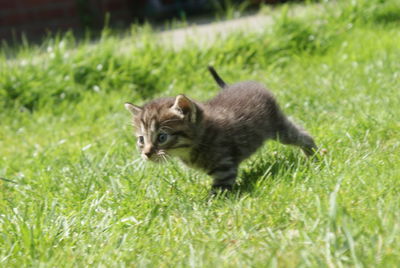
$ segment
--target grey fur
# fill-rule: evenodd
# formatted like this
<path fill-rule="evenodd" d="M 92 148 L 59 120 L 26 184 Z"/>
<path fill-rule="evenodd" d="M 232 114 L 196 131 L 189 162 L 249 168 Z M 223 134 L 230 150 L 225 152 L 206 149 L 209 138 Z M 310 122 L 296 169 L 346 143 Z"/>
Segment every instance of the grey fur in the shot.
<path fill-rule="evenodd" d="M 221 88 L 223 89 L 227 87 L 227 85 L 224 81 L 218 74 L 215 69 L 211 66 L 208 66 L 208 69 L 214 79 L 220 87 Z"/>
<path fill-rule="evenodd" d="M 313 139 L 307 132 L 290 121 L 282 112 L 272 94 L 259 83 L 250 81 L 237 83 L 229 86 L 224 83 L 224 89 L 214 98 L 204 103 L 197 102 L 181 95 L 175 98 L 163 98 L 154 100 L 146 104 L 138 113 L 135 107 L 134 119 L 137 135 L 141 136 L 146 135 L 144 139 L 151 144 L 139 144 L 139 149 L 142 153 L 158 155 L 160 151 L 165 155 L 177 156 L 187 165 L 204 171 L 213 178 L 213 189 L 230 189 L 235 182 L 239 164 L 251 155 L 267 140 L 271 139 L 279 141 L 284 144 L 289 144 L 299 146 L 309 156 L 315 153 L 317 149 Z M 161 133 L 168 133 L 168 142 L 160 146 L 154 138 Z M 159 157 L 150 158 L 150 160 L 158 161 Z"/>

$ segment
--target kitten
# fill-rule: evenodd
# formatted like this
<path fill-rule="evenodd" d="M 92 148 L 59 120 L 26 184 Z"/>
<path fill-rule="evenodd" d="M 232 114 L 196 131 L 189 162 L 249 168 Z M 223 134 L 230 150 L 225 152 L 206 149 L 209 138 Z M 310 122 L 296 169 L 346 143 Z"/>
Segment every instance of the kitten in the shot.
<path fill-rule="evenodd" d="M 309 156 L 314 154 L 317 149 L 313 139 L 307 132 L 290 121 L 281 111 L 273 95 L 260 84 L 255 82 L 244 82 L 228 85 L 222 80 L 213 67 L 209 67 L 210 72 L 217 83 L 222 89 L 216 97 L 204 103 L 198 102 L 180 94 L 176 97 L 162 98 L 153 100 L 141 107 L 128 103 L 124 105 L 133 115 L 133 121 L 137 138 L 137 145 L 143 159 L 159 162 L 170 156 L 178 157 L 187 165 L 204 171 L 213 178 L 213 190 L 227 190 L 231 189 L 236 180 L 239 164 L 257 150 L 266 140 L 271 139 L 277 140 L 284 144 L 298 145 Z"/>

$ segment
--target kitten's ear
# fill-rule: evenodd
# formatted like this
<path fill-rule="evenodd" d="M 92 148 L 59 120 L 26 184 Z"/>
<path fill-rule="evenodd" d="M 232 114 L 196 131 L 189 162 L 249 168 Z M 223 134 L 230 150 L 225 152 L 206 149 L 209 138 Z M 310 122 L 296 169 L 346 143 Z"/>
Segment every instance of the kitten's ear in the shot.
<path fill-rule="evenodd" d="M 129 102 L 125 103 L 125 107 L 132 115 L 137 116 L 141 111 L 142 113 L 142 108 L 131 103 L 127 103 Z"/>
<path fill-rule="evenodd" d="M 193 122 L 196 120 L 196 105 L 188 98 L 182 94 L 176 97 L 174 104 L 171 109 L 177 114 L 183 118 L 185 118 Z"/>

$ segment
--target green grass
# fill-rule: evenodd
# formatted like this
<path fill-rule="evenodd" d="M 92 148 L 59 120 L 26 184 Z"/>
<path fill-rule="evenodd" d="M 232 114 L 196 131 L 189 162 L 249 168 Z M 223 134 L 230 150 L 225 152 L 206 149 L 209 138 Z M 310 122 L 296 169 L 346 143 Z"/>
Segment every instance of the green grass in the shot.
<path fill-rule="evenodd" d="M 75 40 L 72 35 L 51 39 L 39 46 L 27 45 L 16 50 L 4 47 L 0 61 L 0 190 L 0 267 L 138 266 L 161 267 L 261 267 L 270 266 L 289 267 L 362 266 L 397 267 L 400 260 L 400 93 L 400 9 L 398 1 L 346 1 L 331 5 L 308 5 L 310 15 L 299 17 L 291 16 L 284 7 L 277 15 L 275 24 L 261 33 L 233 33 L 208 48 L 189 43 L 176 51 L 156 41 L 156 34 L 150 30 L 135 26 L 128 37 L 121 39 L 107 31 L 97 43 Z M 270 142 L 241 166 L 238 191 L 226 198 L 208 199 L 210 178 L 201 173 L 185 168 L 178 162 L 157 166 L 142 163 L 136 151 L 128 114 L 123 107 L 125 100 L 141 104 L 154 97 L 183 93 L 202 101 L 216 94 L 219 90 L 205 68 L 210 62 L 214 65 L 226 81 L 257 80 L 267 85 L 274 92 L 285 111 L 310 131 L 320 146 L 329 151 L 322 161 L 308 161 L 298 149 Z"/>

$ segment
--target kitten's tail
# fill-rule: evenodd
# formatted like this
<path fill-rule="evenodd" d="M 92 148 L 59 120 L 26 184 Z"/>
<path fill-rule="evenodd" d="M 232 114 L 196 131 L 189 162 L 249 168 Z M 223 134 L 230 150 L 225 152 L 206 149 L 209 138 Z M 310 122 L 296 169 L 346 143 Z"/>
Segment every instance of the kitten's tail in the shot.
<path fill-rule="evenodd" d="M 215 69 L 212 66 L 208 66 L 208 70 L 209 70 L 214 79 L 221 88 L 224 89 L 224 88 L 228 86 L 227 85 L 218 74 Z"/>

